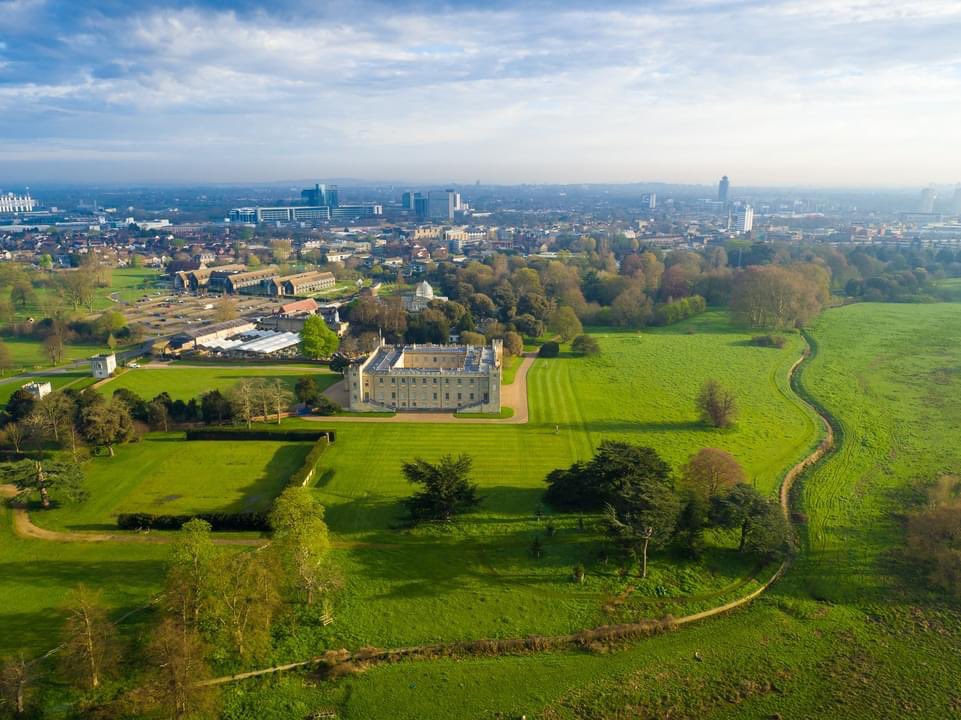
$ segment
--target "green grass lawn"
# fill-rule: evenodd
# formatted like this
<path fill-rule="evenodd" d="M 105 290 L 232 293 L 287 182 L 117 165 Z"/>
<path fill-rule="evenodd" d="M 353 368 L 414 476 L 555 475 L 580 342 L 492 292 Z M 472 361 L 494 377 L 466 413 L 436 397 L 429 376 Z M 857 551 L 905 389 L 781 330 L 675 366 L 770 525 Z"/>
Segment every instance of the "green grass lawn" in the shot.
<path fill-rule="evenodd" d="M 509 356 L 505 359 L 502 371 L 502 385 L 508 385 L 513 384 L 518 370 L 523 360 L 523 356 Z"/>
<path fill-rule="evenodd" d="M 389 550 L 360 547 L 342 552 L 349 586 L 336 625 L 329 630 L 330 642 L 353 646 L 369 643 L 386 646 L 439 639 L 565 631 L 612 619 L 601 610 L 608 600 L 631 584 L 597 562 L 600 539 L 589 518 L 584 534 L 570 526 L 575 518 L 553 518 L 556 524 L 568 523 L 554 538 L 546 536 L 546 522 L 535 519 L 548 471 L 588 457 L 604 438 L 618 438 L 655 447 L 676 467 L 703 446 L 723 447 L 734 453 L 761 487 L 772 492 L 784 471 L 816 443 L 819 428 L 786 387 L 786 373 L 803 346 L 796 335 L 782 351 L 751 347 L 748 335 L 732 331 L 717 313 L 689 322 L 696 332 L 600 333 L 601 357 L 537 360 L 528 377 L 531 419 L 528 425 L 416 424 L 337 424 L 338 439 L 328 452 L 316 488 L 335 539 L 397 545 Z M 446 451 L 471 453 L 484 501 L 480 511 L 445 531 L 419 529 L 411 532 L 392 529 L 405 516 L 401 500 L 413 491 L 400 474 L 400 462 L 420 455 L 433 461 Z M 664 557 L 654 563 L 659 578 L 649 584 L 668 599 L 655 609 L 642 601 L 629 608 L 637 617 L 700 606 L 703 595 L 722 592 L 752 571 L 732 550 L 732 538 L 721 538 L 722 549 L 704 566 Z M 703 380 L 716 376 L 735 390 L 744 408 L 736 428 L 721 432 L 706 429 L 697 419 L 693 400 Z M 589 567 L 589 582 L 577 590 L 570 588 L 570 569 L 581 561 Z M 534 535 L 541 535 L 547 549 L 543 562 L 534 562 L 527 553 Z"/>
<path fill-rule="evenodd" d="M 121 302 L 132 302 L 146 293 L 154 290 L 163 284 L 163 276 L 159 270 L 150 268 L 115 268 L 111 273 L 110 286 L 97 288 L 91 311 L 95 313 L 112 308 L 122 310 L 120 306 L 111 299 L 111 295 Z M 18 305 L 15 309 L 15 318 L 21 320 L 30 317 L 39 318 L 43 316 L 44 300 L 49 293 L 56 292 L 51 288 L 44 286 L 34 288 L 38 300 L 23 307 Z M 54 271 L 54 276 L 59 271 Z"/>
<path fill-rule="evenodd" d="M 956 305 L 899 305 L 859 304 L 826 312 L 813 330 L 818 354 L 802 373 L 803 386 L 829 408 L 843 429 L 839 450 L 801 482 L 798 503 L 808 519 L 802 530 L 802 554 L 783 581 L 748 609 L 608 654 L 573 653 L 401 664 L 376 668 L 362 675 L 311 688 L 292 678 L 278 687 L 247 685 L 245 696 L 227 694 L 230 707 L 243 707 L 268 694 L 313 707 L 332 707 L 344 718 L 370 718 L 389 705 L 395 718 L 487 717 L 588 718 L 855 718 L 940 718 L 957 715 L 961 702 L 955 678 L 961 669 L 961 608 L 927 585 L 923 577 L 898 552 L 903 540 L 895 514 L 903 509 L 904 490 L 916 481 L 961 468 L 961 309 Z"/>
<path fill-rule="evenodd" d="M 70 372 L 46 375 L 34 376 L 27 378 L 22 377 L 15 380 L 10 378 L 0 380 L 0 406 L 6 405 L 12 394 L 29 382 L 50 382 L 53 389 L 75 388 L 79 390 L 92 384 L 95 380 L 88 372 Z"/>
<path fill-rule="evenodd" d="M 165 391 L 174 399 L 188 400 L 214 389 L 226 391 L 242 378 L 279 378 L 292 390 L 297 379 L 305 375 L 312 375 L 320 388 L 326 388 L 342 377 L 323 369 L 308 367 L 259 368 L 255 365 L 232 367 L 208 367 L 173 364 L 168 367 L 159 369 L 147 368 L 130 369 L 99 387 L 101 393 L 108 395 L 121 388 L 129 389 L 148 400 Z"/>
<path fill-rule="evenodd" d="M 86 463 L 83 468 L 91 498 L 82 504 L 36 513 L 36 523 L 55 529 L 82 530 L 115 529 L 115 517 L 120 513 L 145 512 L 160 514 L 188 514 L 212 511 L 239 512 L 267 510 L 289 478 L 302 464 L 312 444 L 265 441 L 184 441 L 181 433 L 147 435 L 141 442 L 117 447 L 115 457 L 99 456 Z"/>
<path fill-rule="evenodd" d="M 598 336 L 604 353 L 595 359 L 567 357 L 536 362 L 529 379 L 532 418 L 528 425 L 406 424 L 338 423 L 338 440 L 329 450 L 315 485 L 335 541 L 377 543 L 377 547 L 359 545 L 336 550 L 348 585 L 336 604 L 337 623 L 325 629 L 311 629 L 277 649 L 284 656 L 296 657 L 305 643 L 354 647 L 370 643 L 385 646 L 442 639 L 572 631 L 582 626 L 706 607 L 752 586 L 753 566 L 733 550 L 734 538 L 723 535 L 702 565 L 659 554 L 653 558 L 651 582 L 631 592 L 635 579 L 620 577 L 597 559 L 601 541 L 590 517 L 581 531 L 575 517 L 536 517 L 548 471 L 590 456 L 602 439 L 612 436 L 654 446 L 676 465 L 705 444 L 731 448 L 766 488 L 773 489 L 780 474 L 816 441 L 816 426 L 785 389 L 786 370 L 801 349 L 799 338 L 782 351 L 756 349 L 715 315 L 710 323 L 698 317 L 695 333 L 661 331 L 641 334 L 604 332 Z M 196 478 L 217 477 L 214 494 L 222 507 L 241 502 L 250 480 L 223 473 L 223 462 L 181 456 L 177 442 L 154 451 L 149 439 L 142 448 L 121 448 L 117 459 L 97 459 L 90 470 L 92 497 L 85 506 L 54 511 L 37 520 L 52 527 L 96 527 L 111 523 L 113 513 L 138 509 L 177 512 L 214 506 L 214 498 L 197 493 Z M 481 510 L 446 530 L 428 527 L 407 531 L 394 528 L 404 514 L 402 501 L 413 490 L 400 475 L 400 462 L 420 455 L 433 460 L 445 452 L 470 452 L 483 498 Z M 125 385 L 147 398 L 165 389 L 184 398 L 258 370 L 193 368 L 130 371 L 101 388 L 104 393 Z M 744 401 L 741 422 L 728 432 L 707 431 L 696 420 L 692 400 L 704 379 L 715 376 L 730 384 Z M 589 567 L 587 583 L 572 587 L 570 569 L 579 562 Z M 603 609 L 612 598 L 626 591 L 634 598 L 613 615 Z M 546 555 L 535 562 L 528 552 L 535 535 L 542 537 Z M 161 481 L 140 481 L 145 465 Z M 678 357 L 676 364 L 658 371 L 651 366 Z"/>
<path fill-rule="evenodd" d="M 45 355 L 41 340 L 31 338 L 13 337 L 7 337 L 2 340 L 9 350 L 14 364 L 14 372 L 51 367 L 50 359 Z M 106 352 L 108 348 L 104 345 L 90 344 L 66 344 L 64 354 L 64 363 L 76 360 L 83 360 L 102 352 Z"/>

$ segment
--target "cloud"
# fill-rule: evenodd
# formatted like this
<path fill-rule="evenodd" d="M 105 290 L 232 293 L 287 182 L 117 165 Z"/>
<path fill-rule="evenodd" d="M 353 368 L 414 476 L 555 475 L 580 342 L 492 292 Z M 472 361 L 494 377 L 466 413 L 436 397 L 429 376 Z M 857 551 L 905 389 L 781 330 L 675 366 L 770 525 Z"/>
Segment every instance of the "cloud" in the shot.
<path fill-rule="evenodd" d="M 953 114 L 961 99 L 961 5 L 952 1 L 847 0 L 758 2 L 539 3 L 529 4 L 342 3 L 318 8 L 318 3 L 56 2 L 0 0 L 0 15 L 19 19 L 0 31 L 0 136 L 17 141 L 16 159 L 1 155 L 18 173 L 31 174 L 29 155 L 50 159 L 61 153 L 66 173 L 97 178 L 259 179 L 337 175 L 465 180 L 480 176 L 492 181 L 709 180 L 723 170 L 752 182 L 858 183 L 952 181 L 961 170 L 961 148 L 954 140 Z"/>

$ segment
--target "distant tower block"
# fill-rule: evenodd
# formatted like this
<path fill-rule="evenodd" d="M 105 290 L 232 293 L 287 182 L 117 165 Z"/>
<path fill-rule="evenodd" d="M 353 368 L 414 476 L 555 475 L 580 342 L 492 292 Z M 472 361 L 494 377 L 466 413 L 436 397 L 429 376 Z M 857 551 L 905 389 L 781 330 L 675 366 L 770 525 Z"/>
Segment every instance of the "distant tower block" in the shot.
<path fill-rule="evenodd" d="M 932 213 L 934 209 L 934 205 L 936 198 L 936 194 L 934 188 L 924 188 L 921 193 L 919 207 L 919 211 L 923 213 Z"/>
<path fill-rule="evenodd" d="M 730 183 L 728 176 L 724 175 L 721 179 L 718 186 L 718 201 L 724 203 L 728 202 Z"/>

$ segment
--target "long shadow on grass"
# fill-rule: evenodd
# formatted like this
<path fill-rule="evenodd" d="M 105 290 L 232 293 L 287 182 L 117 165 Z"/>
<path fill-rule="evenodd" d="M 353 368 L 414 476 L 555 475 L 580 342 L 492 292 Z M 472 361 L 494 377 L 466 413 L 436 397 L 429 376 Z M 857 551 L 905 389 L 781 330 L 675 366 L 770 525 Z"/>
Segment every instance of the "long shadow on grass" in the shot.
<path fill-rule="evenodd" d="M 375 597 L 382 599 L 431 597 L 459 590 L 479 591 L 509 588 L 512 584 L 551 586 L 569 575 L 572 567 L 579 562 L 589 562 L 593 548 L 590 542 L 566 542 L 557 537 L 549 538 L 530 527 L 494 536 L 462 536 L 457 538 L 430 536 L 413 539 L 396 548 L 359 548 L 350 552 L 352 562 L 360 566 L 357 576 L 387 584 L 390 588 Z M 529 552 L 534 535 L 541 535 L 543 555 L 535 559 Z"/>
<path fill-rule="evenodd" d="M 331 494 L 321 500 L 326 506 L 326 522 L 334 533 L 356 533 L 385 532 L 394 534 L 399 541 L 404 541 L 405 536 L 400 530 L 404 525 L 408 516 L 404 501 L 406 497 L 371 495 L 352 498 L 345 502 L 336 502 L 336 494 Z M 480 487 L 481 504 L 478 513 L 490 512 L 509 517 L 490 519 L 472 514 L 464 522 L 477 523 L 504 524 L 514 522 L 522 522 L 535 519 L 546 487 L 520 488 L 509 486 Z M 411 485 L 411 496 L 416 489 Z"/>
<path fill-rule="evenodd" d="M 591 420 L 586 423 L 587 429 L 591 432 L 619 432 L 623 433 L 638 432 L 662 432 L 685 431 L 706 431 L 711 430 L 702 422 L 694 420 L 688 421 L 638 422 L 627 420 Z M 582 432 L 585 426 L 581 424 L 569 423 L 561 423 L 557 426 L 560 431 L 572 431 Z"/>

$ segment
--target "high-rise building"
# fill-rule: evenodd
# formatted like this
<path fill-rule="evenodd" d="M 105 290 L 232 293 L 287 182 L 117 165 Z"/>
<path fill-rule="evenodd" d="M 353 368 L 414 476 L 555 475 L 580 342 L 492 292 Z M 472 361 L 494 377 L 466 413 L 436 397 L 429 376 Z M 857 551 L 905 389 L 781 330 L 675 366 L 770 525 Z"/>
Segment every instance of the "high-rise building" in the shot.
<path fill-rule="evenodd" d="M 728 201 L 730 182 L 728 176 L 724 175 L 721 179 L 718 186 L 718 201 L 724 203 Z"/>
<path fill-rule="evenodd" d="M 951 208 L 951 212 L 954 214 L 961 215 L 961 184 L 956 186 L 952 202 Z"/>
<path fill-rule="evenodd" d="M 640 199 L 642 208 L 652 210 L 656 209 L 656 193 L 645 193 L 647 194 L 642 194 Z"/>
<path fill-rule="evenodd" d="M 923 213 L 929 213 L 933 212 L 936 195 L 934 188 L 924 188 L 921 193 L 919 207 L 919 211 Z"/>
<path fill-rule="evenodd" d="M 334 208 L 339 206 L 338 190 L 336 185 L 327 185 L 318 183 L 312 188 L 304 189 L 301 193 L 301 200 L 304 205 L 313 206 L 325 206 Z"/>
<path fill-rule="evenodd" d="M 737 211 L 735 222 L 735 229 L 737 233 L 748 233 L 752 231 L 754 213 L 753 209 L 750 205 L 746 205 Z"/>
<path fill-rule="evenodd" d="M 457 193 L 450 189 L 440 191 L 430 191 L 428 194 L 428 215 L 431 220 L 453 220 L 457 200 Z"/>
<path fill-rule="evenodd" d="M 415 209 L 415 199 L 420 196 L 420 194 L 412 191 L 405 191 L 402 195 L 402 206 L 404 209 L 413 210 Z"/>

